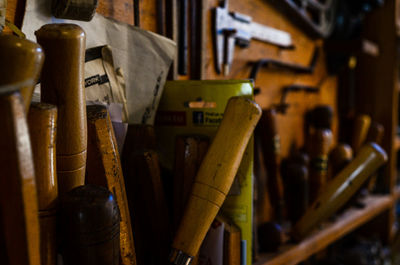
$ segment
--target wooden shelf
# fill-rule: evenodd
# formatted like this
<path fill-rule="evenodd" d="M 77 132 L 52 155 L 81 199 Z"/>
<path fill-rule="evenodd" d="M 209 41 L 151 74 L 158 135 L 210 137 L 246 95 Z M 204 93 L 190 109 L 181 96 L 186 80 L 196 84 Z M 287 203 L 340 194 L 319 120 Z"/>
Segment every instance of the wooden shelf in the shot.
<path fill-rule="evenodd" d="M 253 264 L 256 265 L 287 265 L 296 264 L 325 248 L 330 244 L 359 227 L 392 206 L 393 200 L 391 195 L 368 196 L 364 201 L 366 206 L 361 209 L 352 208 L 346 211 L 341 215 L 337 217 L 335 222 L 324 224 L 319 230 L 315 232 L 298 244 L 289 244 L 281 247 L 277 253 L 273 254 L 261 254 L 259 260 Z"/>

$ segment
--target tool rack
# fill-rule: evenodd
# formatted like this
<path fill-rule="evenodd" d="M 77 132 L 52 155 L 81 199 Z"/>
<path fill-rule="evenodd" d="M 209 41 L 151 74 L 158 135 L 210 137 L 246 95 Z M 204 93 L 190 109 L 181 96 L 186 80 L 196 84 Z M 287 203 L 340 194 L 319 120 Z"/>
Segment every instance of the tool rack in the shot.
<path fill-rule="evenodd" d="M 327 223 L 298 244 L 289 244 L 282 247 L 275 254 L 260 254 L 254 265 L 295 264 L 306 259 L 347 234 L 363 226 L 367 226 L 370 232 L 378 232 L 388 243 L 396 232 L 394 210 L 396 201 L 400 199 L 400 187 L 396 185 L 396 155 L 400 148 L 400 139 L 397 135 L 398 97 L 400 86 L 398 79 L 397 39 L 400 35 L 400 29 L 396 11 L 400 1 L 396 0 L 387 0 L 385 6 L 367 17 L 364 37 L 376 43 L 379 47 L 380 56 L 373 58 L 365 54 L 359 55 L 356 77 L 356 109 L 369 115 L 385 127 L 383 147 L 389 155 L 389 162 L 385 167 L 382 184 L 386 193 L 382 195 L 372 195 L 365 198 L 365 207 L 361 209 L 352 208 L 345 211 L 332 222 Z M 214 56 L 212 50 L 211 9 L 217 5 L 218 0 L 202 0 L 203 27 L 201 31 L 203 49 L 199 60 L 188 63 L 200 65 L 200 73 L 192 73 L 188 76 L 178 76 L 179 79 L 187 79 L 196 75 L 204 79 L 247 78 L 250 72 L 248 61 L 270 58 L 305 65 L 310 61 L 315 45 L 322 46 L 322 41 L 310 38 L 290 22 L 285 16 L 274 9 L 268 1 L 260 0 L 231 1 L 230 8 L 245 13 L 251 14 L 255 21 L 290 32 L 297 47 L 294 51 L 281 50 L 270 45 L 253 41 L 248 49 L 236 48 L 232 70 L 228 78 L 216 74 L 213 65 Z M 338 76 L 328 76 L 323 55 L 318 60 L 313 74 L 295 74 L 261 69 L 255 85 L 261 88 L 261 92 L 255 99 L 264 109 L 279 101 L 282 87 L 296 82 L 308 85 L 318 85 L 322 88 L 318 95 L 294 94 L 287 99 L 291 105 L 286 115 L 279 117 L 279 131 L 281 135 L 283 156 L 288 155 L 289 145 L 292 141 L 299 145 L 303 143 L 303 135 L 295 130 L 302 127 L 302 117 L 305 111 L 318 103 L 329 104 L 336 110 L 336 102 L 343 99 L 337 97 Z M 97 12 L 131 24 L 133 23 L 133 2 L 127 0 L 99 1 Z M 157 32 L 156 0 L 141 1 L 141 26 L 145 29 Z M 23 16 L 24 0 L 8 0 L 7 19 L 20 26 Z M 334 136 L 338 135 L 338 118 L 335 114 L 333 129 Z M 177 0 L 169 0 L 173 3 Z"/>

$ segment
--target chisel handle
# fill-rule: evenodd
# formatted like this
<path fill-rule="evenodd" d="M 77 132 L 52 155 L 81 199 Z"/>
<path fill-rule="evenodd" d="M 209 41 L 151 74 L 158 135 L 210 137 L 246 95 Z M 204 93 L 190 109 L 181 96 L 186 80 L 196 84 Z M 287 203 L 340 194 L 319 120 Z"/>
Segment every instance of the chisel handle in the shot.
<path fill-rule="evenodd" d="M 359 189 L 368 178 L 372 174 L 387 161 L 387 154 L 381 147 L 373 143 L 368 143 L 361 148 L 354 159 L 334 178 L 329 183 L 308 210 L 296 224 L 292 232 L 293 238 L 296 240 L 301 240 L 324 219 L 328 218 L 344 205 Z"/>
<path fill-rule="evenodd" d="M 330 129 L 314 129 L 310 134 L 308 138 L 307 145 L 307 150 L 310 157 L 309 174 L 309 181 L 310 203 L 312 203 L 317 197 L 326 184 L 327 178 L 328 156 L 332 142 L 332 133 Z"/>
<path fill-rule="evenodd" d="M 371 124 L 371 120 L 370 116 L 366 115 L 359 115 L 355 118 L 353 127 L 352 138 L 351 146 L 352 148 L 354 153 L 356 154 L 365 141 Z"/>
<path fill-rule="evenodd" d="M 28 112 L 34 86 L 40 75 L 44 59 L 44 53 L 40 45 L 31 41 L 11 35 L 0 35 L 0 86 L 7 84 L 18 83 L 29 80 L 32 80 L 31 84 L 21 87 L 20 91 L 23 101 L 26 115 Z"/>
<path fill-rule="evenodd" d="M 337 175 L 353 158 L 353 152 L 352 148 L 348 145 L 343 143 L 340 143 L 330 152 L 329 157 L 329 161 L 332 171 L 332 177 Z"/>
<path fill-rule="evenodd" d="M 76 187 L 84 184 L 87 142 L 86 105 L 84 83 L 85 33 L 79 26 L 72 24 L 48 24 L 41 27 L 35 34 L 46 55 L 41 78 L 41 98 L 42 102 L 53 104 L 58 107 L 57 137 L 57 170 L 60 194 L 62 194 Z"/>
<path fill-rule="evenodd" d="M 0 86 L 0 111 L 1 115 L 0 122 L 0 166 L 1 170 L 0 185 L 0 207 L 1 211 L 0 220 L 0 227 L 4 236 L 0 241 L 4 240 L 6 248 L 0 249 L 0 252 L 6 251 L 9 265 L 40 265 L 40 243 L 38 213 L 37 196 L 33 161 L 31 149 L 30 139 L 21 96 L 17 90 L 11 91 L 5 91 Z"/>
<path fill-rule="evenodd" d="M 211 224 L 218 212 L 231 186 L 241 161 L 248 142 L 261 115 L 261 109 L 256 103 L 248 99 L 241 97 L 233 97 L 229 101 L 225 110 L 224 116 L 213 141 L 198 171 L 195 181 L 184 215 L 174 239 L 172 246 L 173 250 L 171 254 L 170 260 L 174 265 L 189 264 L 198 251 L 201 244 Z"/>
<path fill-rule="evenodd" d="M 56 140 L 57 110 L 56 106 L 44 103 L 32 103 L 29 111 L 28 120 L 35 170 L 37 189 L 39 213 L 39 217 L 41 240 L 41 255 L 42 265 L 51 265 L 56 264 L 56 206 L 58 195 L 58 185 L 56 171 L 56 152 L 55 154 Z"/>

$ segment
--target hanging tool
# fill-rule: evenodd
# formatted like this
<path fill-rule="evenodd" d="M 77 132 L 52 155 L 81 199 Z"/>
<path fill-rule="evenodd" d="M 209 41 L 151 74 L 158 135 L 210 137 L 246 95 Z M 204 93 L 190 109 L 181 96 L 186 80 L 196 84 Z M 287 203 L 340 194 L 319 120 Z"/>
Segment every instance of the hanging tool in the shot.
<path fill-rule="evenodd" d="M 293 84 L 293 85 L 283 87 L 282 95 L 280 103 L 273 106 L 276 110 L 276 111 L 280 113 L 285 114 L 290 105 L 286 102 L 286 98 L 288 93 L 294 92 L 298 92 L 303 91 L 307 93 L 317 93 L 319 92 L 319 88 L 317 87 L 302 85 Z"/>
<path fill-rule="evenodd" d="M 320 37 L 327 38 L 332 32 L 334 28 L 335 22 L 336 7 L 338 0 L 328 0 L 324 1 L 316 0 L 304 0 L 300 1 L 294 0 L 268 0 L 271 2 L 278 8 L 282 9 L 283 13 L 286 13 L 290 19 L 292 19 L 295 24 L 304 29 L 305 32 L 314 38 Z"/>
<path fill-rule="evenodd" d="M 215 8 L 215 29 L 214 44 L 216 63 L 216 71 L 218 74 L 222 73 L 221 66 L 223 66 L 223 74 L 228 76 L 233 58 L 235 43 L 241 47 L 249 47 L 251 39 L 255 39 L 288 49 L 293 49 L 293 45 L 291 37 L 289 33 L 253 22 L 250 16 L 234 12 L 229 12 L 228 7 L 228 0 L 223 0 L 220 7 Z"/>
<path fill-rule="evenodd" d="M 319 48 L 320 47 L 316 46 L 313 53 L 312 57 L 308 66 L 306 66 L 290 63 L 283 62 L 278 60 L 270 59 L 262 59 L 255 62 L 250 63 L 253 64 L 249 78 L 255 80 L 258 73 L 261 67 L 266 67 L 266 68 L 279 70 L 288 71 L 299 74 L 312 74 L 314 71 L 317 62 L 319 57 Z"/>
<path fill-rule="evenodd" d="M 102 186 L 106 188 L 112 192 L 118 204 L 120 212 L 120 243 L 121 265 L 132 265 L 136 264 L 136 257 L 130 217 L 125 187 L 125 183 L 118 150 L 113 128 L 106 106 L 100 105 L 89 105 L 87 109 L 88 145 L 86 179 L 86 183 Z"/>
<path fill-rule="evenodd" d="M 261 109 L 256 103 L 243 97 L 232 97 L 227 104 L 222 120 L 215 137 L 198 171 L 185 212 L 173 242 L 170 262 L 175 265 L 186 265 L 190 264 L 193 258 L 197 253 L 201 244 L 205 237 L 208 230 L 224 201 L 230 189 L 249 140 L 258 121 L 261 115 Z"/>
<path fill-rule="evenodd" d="M 95 14 L 98 4 L 98 0 L 52 0 L 52 13 L 56 18 L 76 20 L 85 21 L 91 21 Z"/>
<path fill-rule="evenodd" d="M 57 135 L 57 171 L 60 196 L 61 195 L 77 186 L 84 185 L 86 161 L 87 137 L 86 105 L 84 85 L 84 64 L 86 37 L 84 31 L 78 25 L 70 24 L 48 24 L 41 27 L 35 34 L 39 43 L 45 52 L 46 56 L 41 77 L 41 98 L 42 102 L 53 104 L 58 107 Z"/>
<path fill-rule="evenodd" d="M 28 120 L 32 150 L 35 168 L 36 182 L 37 187 L 40 233 L 41 237 L 40 241 L 41 255 L 41 265 L 52 265 L 56 264 L 57 255 L 56 246 L 56 209 L 58 201 L 58 185 L 56 171 L 56 138 L 57 110 L 56 106 L 44 103 L 32 103 L 28 116 Z"/>
<path fill-rule="evenodd" d="M 318 197 L 298 222 L 297 222 L 292 231 L 292 235 L 295 240 L 301 240 L 315 228 L 322 221 L 328 218 L 343 206 L 359 189 L 368 178 L 370 176 L 388 160 L 386 152 L 379 146 L 373 143 L 368 143 L 361 148 L 354 159 L 336 176 L 332 180 L 325 188 L 324 192 L 320 193 Z"/>

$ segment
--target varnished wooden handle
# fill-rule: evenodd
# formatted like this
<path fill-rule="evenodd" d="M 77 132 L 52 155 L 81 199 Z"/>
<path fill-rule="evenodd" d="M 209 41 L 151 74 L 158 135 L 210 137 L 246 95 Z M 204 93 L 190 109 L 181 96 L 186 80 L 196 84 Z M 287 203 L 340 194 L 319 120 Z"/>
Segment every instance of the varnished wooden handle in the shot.
<path fill-rule="evenodd" d="M 60 194 L 67 192 L 77 186 L 84 184 L 86 158 L 87 140 L 86 107 L 84 84 L 85 33 L 79 26 L 71 24 L 49 24 L 43 26 L 35 33 L 38 41 L 41 45 L 46 55 L 41 80 L 41 98 L 42 102 L 53 104 L 58 107 L 57 137 L 57 170 Z"/>
<path fill-rule="evenodd" d="M 277 127 L 277 112 L 273 109 L 263 110 L 258 127 L 259 138 L 261 139 L 264 162 L 268 173 L 267 186 L 271 202 L 275 210 L 275 218 L 280 222 L 282 221 L 284 198 L 283 182 L 279 170 L 281 161 L 280 138 Z"/>
<path fill-rule="evenodd" d="M 356 154 L 365 141 L 371 124 L 371 120 L 370 116 L 366 115 L 359 115 L 355 118 L 354 123 L 352 137 L 351 147 L 352 147 L 354 153 Z"/>
<path fill-rule="evenodd" d="M 233 97 L 229 101 L 225 110 L 224 116 L 216 135 L 200 167 L 182 220 L 173 242 L 173 250 L 170 261 L 174 264 L 187 264 L 182 262 L 182 259 L 188 262 L 195 256 L 211 224 L 218 212 L 231 186 L 241 161 L 248 142 L 261 115 L 261 109 L 257 104 L 250 100 L 240 97 Z"/>
<path fill-rule="evenodd" d="M 39 214 L 41 241 L 41 255 L 42 265 L 51 265 L 56 264 L 56 259 L 57 255 L 56 250 L 56 205 L 58 194 L 58 188 L 56 170 L 56 156 L 55 151 L 56 137 L 57 110 L 56 106 L 44 103 L 32 103 L 28 117 L 28 121 L 34 161 L 37 187 Z"/>
<path fill-rule="evenodd" d="M 372 174 L 387 161 L 387 154 L 381 147 L 374 143 L 370 143 L 363 146 L 359 151 L 355 158 L 330 182 L 312 205 L 303 216 L 296 224 L 292 232 L 294 239 L 299 240 L 303 238 L 323 220 L 330 217 L 333 214 L 347 202 L 358 190 L 367 179 Z"/>
<path fill-rule="evenodd" d="M 22 264 L 37 265 L 41 265 L 40 256 L 40 243 L 37 199 L 36 186 L 30 140 L 22 100 L 19 92 L 13 91 L 3 91 L 0 86 L 0 112 L 2 116 L 0 119 L 0 163 L 1 172 L 0 183 L 0 200 L 1 218 L 0 225 L 5 237 L 1 239 L 5 241 L 6 247 L 0 251 L 7 251 L 8 265 L 18 265 Z"/>
<path fill-rule="evenodd" d="M 8 84 L 24 82 L 24 81 L 31 80 L 30 84 L 20 88 L 20 92 L 22 96 L 26 115 L 28 112 L 34 86 L 40 75 L 44 59 L 44 53 L 40 45 L 31 41 L 11 35 L 0 35 L 0 86 Z"/>
<path fill-rule="evenodd" d="M 340 143 L 330 152 L 329 157 L 329 161 L 332 171 L 332 176 L 335 176 L 353 159 L 353 153 L 352 149 L 349 145 L 342 143 Z"/>
<path fill-rule="evenodd" d="M 112 192 L 115 197 L 119 207 L 121 219 L 120 222 L 120 252 L 123 265 L 132 265 L 136 264 L 136 256 L 132 231 L 128 204 L 125 187 L 125 183 L 115 137 L 111 121 L 106 107 L 101 105 L 92 105 L 87 107 L 88 139 L 88 149 L 87 170 L 86 183 L 103 186 Z"/>
<path fill-rule="evenodd" d="M 309 193 L 310 203 L 312 203 L 317 197 L 326 184 L 327 180 L 328 158 L 329 151 L 332 144 L 332 133 L 330 129 L 316 129 L 310 132 L 307 143 L 307 151 L 310 158 L 309 173 Z"/>

